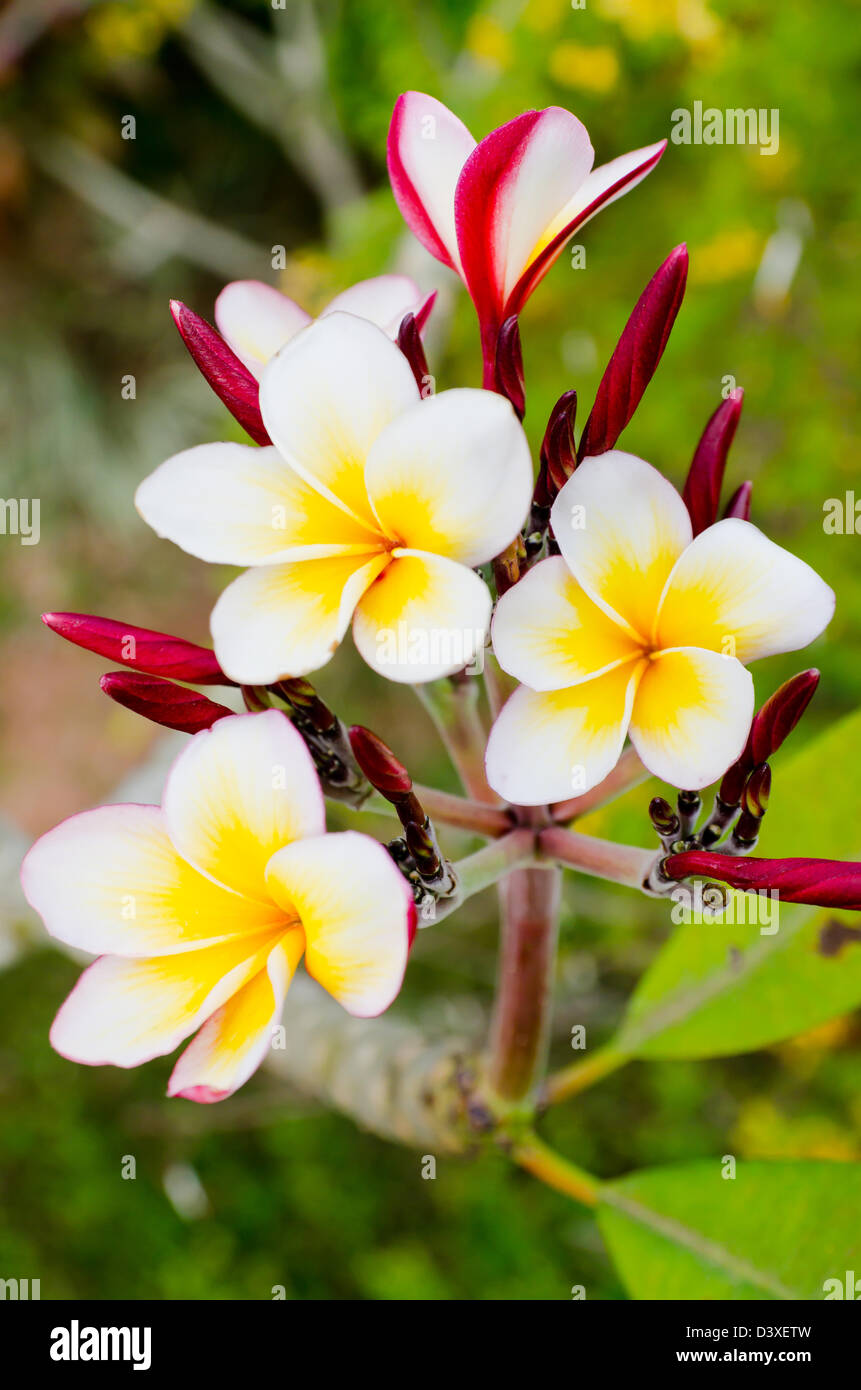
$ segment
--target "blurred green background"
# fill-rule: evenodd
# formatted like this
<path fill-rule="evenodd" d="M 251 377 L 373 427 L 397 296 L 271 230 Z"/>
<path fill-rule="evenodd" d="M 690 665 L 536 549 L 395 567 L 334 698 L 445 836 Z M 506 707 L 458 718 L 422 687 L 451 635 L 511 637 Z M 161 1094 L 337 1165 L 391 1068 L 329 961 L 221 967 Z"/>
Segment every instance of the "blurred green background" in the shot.
<path fill-rule="evenodd" d="M 582 423 L 609 352 L 641 288 L 670 249 L 684 239 L 692 255 L 688 293 L 661 368 L 623 442 L 681 484 L 697 437 L 728 376 L 747 392 L 728 483 L 754 479 L 753 520 L 816 567 L 839 594 L 836 620 L 811 654 L 761 662 L 754 672 L 760 700 L 793 671 L 817 663 L 824 680 L 798 741 L 860 703 L 861 536 L 823 534 L 823 502 L 854 488 L 859 206 L 856 90 L 861 34 L 853 0 L 790 7 L 778 0 L 560 0 L 371 0 L 271 5 L 261 0 L 12 0 L 0 13 L 0 163 L 2 495 L 41 498 L 41 544 L 0 537 L 0 803 L 9 845 L 102 798 L 144 758 L 158 732 L 100 695 L 98 660 L 61 643 L 37 621 L 43 608 L 88 610 L 206 641 L 209 607 L 229 576 L 155 539 L 132 507 L 134 486 L 168 454 L 206 439 L 242 437 L 187 358 L 166 309 L 175 296 L 206 316 L 227 279 L 271 278 L 313 312 L 354 280 L 397 267 L 443 289 L 428 340 L 437 386 L 479 383 L 477 335 L 470 303 L 404 232 L 385 178 L 385 135 L 395 96 L 413 86 L 446 100 L 478 136 L 527 107 L 561 103 L 586 121 L 600 162 L 669 134 L 673 109 L 693 105 L 779 109 L 780 152 L 725 146 L 671 146 L 655 174 L 584 229 L 585 269 L 563 255 L 522 316 L 530 436 L 537 447 L 552 401 L 572 384 L 580 394 Z M 564 1299 L 581 1283 L 590 1298 L 624 1298 L 591 1218 L 491 1155 L 473 1164 L 440 1158 L 436 1181 L 422 1181 L 420 1156 L 381 1142 L 260 1076 L 222 1107 L 164 1101 L 168 1062 L 132 1072 L 75 1068 L 49 1051 L 47 1027 L 77 973 L 73 963 L 41 948 L 0 971 L 1 1277 L 41 1278 L 42 1297 L 266 1298 L 277 1283 L 294 1299 Z M 711 1155 L 861 1157 L 861 1025 L 850 1017 L 767 1052 L 720 1062 L 635 1065 L 546 1121 L 545 1132 L 577 1162 L 607 1177 L 647 1164 Z M 554 1046 L 562 1063 L 571 1022 L 586 1023 L 592 1042 L 606 1036 L 668 928 L 666 908 L 585 880 L 567 882 Z M 490 893 L 417 942 L 401 1009 L 418 1011 L 436 1028 L 478 1029 L 494 983 L 495 903 Z M 344 717 L 380 728 L 419 778 L 455 788 L 454 778 L 410 692 L 376 683 L 345 644 L 317 684 Z M 643 789 L 626 814 L 628 838 L 649 844 Z M 288 269 L 274 276 L 270 248 L 285 246 Z M 124 1154 L 137 1157 L 136 1182 L 119 1177 Z M 121 396 L 126 374 L 136 377 L 135 400 Z M 132 114 L 136 139 L 122 139 L 123 117 Z"/>

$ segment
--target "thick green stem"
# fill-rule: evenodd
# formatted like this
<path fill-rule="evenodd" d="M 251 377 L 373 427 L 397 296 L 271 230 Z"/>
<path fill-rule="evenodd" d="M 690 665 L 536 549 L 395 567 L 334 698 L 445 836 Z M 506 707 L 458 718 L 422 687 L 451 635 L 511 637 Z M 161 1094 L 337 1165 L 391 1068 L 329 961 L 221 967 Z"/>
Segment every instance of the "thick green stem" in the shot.
<path fill-rule="evenodd" d="M 544 866 L 523 868 L 507 876 L 500 885 L 502 925 L 497 991 L 491 1030 L 489 1076 L 491 1088 L 499 1098 L 508 1103 L 528 1102 L 545 1067 L 549 1035 L 549 1011 L 558 926 L 561 876 L 557 868 Z"/>
<path fill-rule="evenodd" d="M 631 1060 L 629 1055 L 612 1047 L 608 1046 L 596 1050 L 592 1055 L 572 1064 L 548 1077 L 541 1091 L 541 1106 L 545 1107 L 558 1103 L 592 1086 Z"/>
<path fill-rule="evenodd" d="M 484 766 L 484 750 L 487 738 L 478 707 L 480 684 L 474 678 L 465 677 L 435 681 L 413 687 L 433 721 L 469 796 L 478 801 L 498 805 L 499 799 L 487 784 Z"/>
<path fill-rule="evenodd" d="M 600 1181 L 592 1175 L 578 1168 L 549 1147 L 534 1134 L 527 1134 L 523 1139 L 514 1142 L 510 1154 L 516 1163 L 541 1181 L 587 1207 L 595 1208 L 600 1200 Z"/>

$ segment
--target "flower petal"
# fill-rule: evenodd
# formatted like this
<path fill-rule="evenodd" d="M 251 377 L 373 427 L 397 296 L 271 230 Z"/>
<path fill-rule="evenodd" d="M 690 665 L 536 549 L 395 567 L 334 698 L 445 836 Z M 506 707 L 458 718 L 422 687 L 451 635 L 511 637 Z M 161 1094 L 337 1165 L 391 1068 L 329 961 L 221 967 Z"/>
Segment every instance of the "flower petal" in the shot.
<path fill-rule="evenodd" d="M 364 475 L 365 462 L 372 443 L 389 422 L 421 398 L 405 356 L 377 326 L 350 314 L 335 312 L 325 315 L 301 333 L 271 360 L 260 381 L 260 407 L 270 437 L 284 457 L 313 488 L 372 527 L 375 520 L 367 498 Z"/>
<path fill-rule="evenodd" d="M 592 680 L 567 689 L 550 692 L 535 692 L 522 685 L 508 700 L 490 731 L 486 755 L 486 769 L 490 786 L 512 804 L 539 805 L 566 799 L 589 789 L 603 780 L 617 763 L 624 744 L 636 688 L 646 662 L 630 662 Z"/>
<path fill-rule="evenodd" d="M 835 595 L 810 566 L 773 542 L 749 522 L 730 517 L 701 532 L 681 556 L 668 579 L 657 622 L 657 646 L 694 645 L 733 655 L 745 663 L 757 658 L 803 648 L 819 636 L 833 617 Z"/>
<path fill-rule="evenodd" d="M 112 1065 L 129 1068 L 171 1052 L 209 1016 L 260 970 L 273 946 L 272 931 L 195 951 L 146 959 L 130 960 L 111 955 L 103 956 L 84 972 L 56 1016 L 50 1034 L 51 1045 L 63 1056 L 85 1065 Z"/>
<path fill-rule="evenodd" d="M 269 902 L 251 901 L 201 875 L 180 857 L 170 839 L 163 810 L 155 806 L 115 805 L 98 808 L 69 818 L 37 840 L 25 858 L 20 876 L 26 898 L 43 919 L 48 932 L 63 943 L 96 954 L 142 957 L 191 951 L 230 938 L 260 931 L 280 923 L 284 915 Z"/>
<path fill-rule="evenodd" d="M 481 319 L 492 318 L 499 324 L 506 315 L 508 299 L 533 257 L 546 241 L 546 230 L 583 182 L 592 166 L 594 153 L 586 128 L 578 118 L 558 106 L 527 112 L 495 130 L 479 143 L 465 164 L 456 188 L 455 209 L 459 242 L 465 278 Z"/>
<path fill-rule="evenodd" d="M 499 599 L 492 625 L 493 647 L 502 668 L 535 691 L 557 690 L 587 681 L 613 667 L 638 656 L 641 652 L 630 636 L 594 604 L 569 571 L 561 555 L 542 560 Z"/>
<path fill-rule="evenodd" d="M 162 802 L 170 837 L 181 855 L 205 874 L 250 897 L 269 902 L 265 884 L 265 867 L 274 850 L 298 838 L 320 834 L 325 827 L 324 803 L 317 773 L 304 742 L 285 714 L 275 709 L 256 714 L 239 715 L 218 721 L 212 728 L 195 736 L 171 766 Z"/>
<path fill-rule="evenodd" d="M 394 196 L 404 220 L 424 247 L 439 260 L 460 273 L 461 266 L 455 227 L 455 188 L 464 163 L 475 148 L 475 141 L 463 123 L 437 99 L 419 92 L 411 91 L 400 96 L 395 106 L 389 130 L 387 149 L 388 170 Z"/>
<path fill-rule="evenodd" d="M 655 652 L 637 690 L 630 726 L 630 738 L 645 766 L 662 780 L 682 789 L 699 789 L 713 783 L 740 754 L 746 742 L 754 707 L 754 690 L 751 675 L 735 658 L 691 647 Z"/>
<path fill-rule="evenodd" d="M 211 615 L 211 633 L 220 664 L 232 678 L 245 684 L 265 685 L 286 676 L 300 676 L 320 668 L 330 660 L 347 630 L 358 599 L 389 561 L 387 553 L 370 556 L 340 556 L 270 565 L 248 570 L 231 583 L 218 600 Z"/>
<path fill-rule="evenodd" d="M 529 508 L 533 485 L 531 456 L 525 434 L 507 399 L 492 392 L 462 387 L 428 397 L 388 425 L 370 449 L 365 474 L 369 497 L 383 530 L 402 547 L 444 555 L 471 567 L 490 560 L 508 545 L 520 529 Z"/>
<path fill-rule="evenodd" d="M 259 378 L 265 365 L 283 345 L 311 321 L 311 317 L 293 301 L 273 286 L 254 280 L 230 282 L 220 293 L 215 304 L 216 325 L 227 343 L 250 371 Z"/>
<path fill-rule="evenodd" d="M 395 338 L 402 320 L 407 313 L 417 314 L 425 299 L 424 294 L 410 277 L 396 274 L 385 274 L 358 282 L 336 296 L 322 312 L 322 317 L 337 311 L 346 312 L 374 323 L 391 338 Z"/>
<path fill-rule="evenodd" d="M 554 534 L 569 568 L 590 597 L 612 618 L 622 623 L 648 644 L 663 589 L 671 568 L 691 539 L 691 521 L 681 496 L 655 468 L 633 455 L 614 450 L 582 462 L 560 492 L 550 514 Z"/>
<path fill-rule="evenodd" d="M 376 1016 L 389 1006 L 400 989 L 407 961 L 413 903 L 411 890 L 383 846 L 364 834 L 348 831 L 293 843 L 275 854 L 267 867 L 267 887 L 285 911 L 296 910 L 306 937 L 306 969 L 349 1013 L 362 1017 Z"/>
<path fill-rule="evenodd" d="M 179 1058 L 168 1083 L 168 1094 L 204 1103 L 216 1102 L 235 1092 L 258 1068 L 272 1044 L 274 1028 L 280 1018 L 288 988 L 302 954 L 305 938 L 300 930 L 286 932 L 269 954 L 265 966 L 209 1018 L 197 1036 Z"/>
<path fill-rule="evenodd" d="M 392 562 L 360 598 L 353 620 L 353 637 L 360 654 L 372 668 L 392 681 L 412 684 L 423 683 L 460 670 L 470 665 L 484 644 L 492 607 L 491 595 L 484 581 L 468 567 L 438 555 L 397 549 Z"/>
<path fill-rule="evenodd" d="M 327 555 L 366 552 L 379 542 L 374 532 L 325 498 L 289 466 L 274 447 L 256 448 L 233 443 L 214 443 L 195 447 L 171 457 L 140 484 L 134 499 L 139 512 L 160 537 L 171 540 L 187 552 L 209 562 L 236 565 L 256 565 L 297 558 L 319 558 Z"/>
<path fill-rule="evenodd" d="M 625 154 L 591 171 L 566 203 L 546 225 L 541 236 L 536 242 L 528 263 L 520 279 L 509 295 L 505 314 L 519 313 L 531 293 L 561 253 L 570 237 L 600 211 L 635 187 L 655 168 L 666 148 L 667 140 L 662 141 Z"/>

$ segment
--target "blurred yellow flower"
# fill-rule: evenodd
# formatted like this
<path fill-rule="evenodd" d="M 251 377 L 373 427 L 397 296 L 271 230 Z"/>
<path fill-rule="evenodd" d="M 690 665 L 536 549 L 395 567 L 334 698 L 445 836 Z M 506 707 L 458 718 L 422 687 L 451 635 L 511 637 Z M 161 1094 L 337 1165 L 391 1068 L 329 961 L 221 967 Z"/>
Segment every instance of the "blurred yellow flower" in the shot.
<path fill-rule="evenodd" d="M 643 40 L 662 33 L 675 33 L 692 45 L 706 44 L 716 39 L 720 33 L 720 23 L 703 0 L 652 0 L 647 4 L 642 0 L 599 0 L 598 8 L 605 17 L 616 20 L 626 33 L 635 40 Z"/>
<path fill-rule="evenodd" d="M 723 233 L 704 246 L 692 251 L 690 277 L 693 283 L 710 284 L 726 281 L 752 270 L 758 264 L 763 242 L 762 236 L 752 227 L 742 226 Z"/>
<path fill-rule="evenodd" d="M 550 76 L 562 85 L 598 93 L 606 93 L 616 85 L 619 75 L 619 61 L 614 50 L 607 46 L 586 47 L 566 41 L 557 46 L 551 54 L 549 62 Z"/>
<path fill-rule="evenodd" d="M 470 53 L 485 64 L 502 71 L 510 66 L 512 58 L 512 48 L 510 35 L 497 20 L 488 15 L 476 14 L 471 20 L 467 31 L 466 46 Z"/>

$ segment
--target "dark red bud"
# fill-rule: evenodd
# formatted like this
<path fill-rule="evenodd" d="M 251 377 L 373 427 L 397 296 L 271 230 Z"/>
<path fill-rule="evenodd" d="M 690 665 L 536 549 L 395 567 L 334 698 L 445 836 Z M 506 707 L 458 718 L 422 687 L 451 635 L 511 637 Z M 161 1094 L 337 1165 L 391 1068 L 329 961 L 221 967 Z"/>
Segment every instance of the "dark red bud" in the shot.
<path fill-rule="evenodd" d="M 437 297 L 437 291 L 435 290 L 429 293 L 415 312 L 415 321 L 419 332 L 422 332 L 433 308 Z"/>
<path fill-rule="evenodd" d="M 233 685 L 220 668 L 212 650 L 167 634 L 94 615 L 59 612 L 42 614 L 42 621 L 52 630 L 74 644 L 138 671 L 198 684 Z"/>
<path fill-rule="evenodd" d="M 649 282 L 639 299 L 624 329 L 599 385 L 594 404 L 580 442 L 579 457 L 595 456 L 611 449 L 632 417 L 660 361 L 684 295 L 688 268 L 687 247 L 683 244 L 674 249 Z"/>
<path fill-rule="evenodd" d="M 173 317 L 184 343 L 196 365 L 215 393 L 234 417 L 257 444 L 267 445 L 271 442 L 263 422 L 258 403 L 259 390 L 258 382 L 227 344 L 214 327 L 179 301 L 172 300 L 170 306 Z"/>
<path fill-rule="evenodd" d="M 818 686 L 821 674 L 814 667 L 798 674 L 780 686 L 755 715 L 745 752 L 753 765 L 765 762 L 778 750 L 804 714 Z"/>
<path fill-rule="evenodd" d="M 411 369 L 418 389 L 423 396 L 429 395 L 432 382 L 417 320 L 411 312 L 403 318 L 398 331 L 397 342 Z"/>
<path fill-rule="evenodd" d="M 762 819 L 767 809 L 771 786 L 771 772 L 769 764 L 765 762 L 754 768 L 745 786 L 742 796 L 742 803 L 743 811 L 753 818 Z"/>
<path fill-rule="evenodd" d="M 502 325 L 497 340 L 495 370 L 495 390 L 508 398 L 521 421 L 525 415 L 525 392 L 522 353 L 517 315 L 511 315 Z"/>
<path fill-rule="evenodd" d="M 752 481 L 746 481 L 739 486 L 733 494 L 723 513 L 724 518 L 735 518 L 745 520 L 749 520 L 751 506 L 752 488 Z"/>
<path fill-rule="evenodd" d="M 234 711 L 209 699 L 204 695 L 159 677 L 118 671 L 107 673 L 101 677 L 100 684 L 103 691 L 116 702 L 134 712 L 162 726 L 194 735 L 222 718 L 233 715 Z"/>
<path fill-rule="evenodd" d="M 822 859 L 801 858 L 789 859 L 739 858 L 724 854 L 705 851 L 690 851 L 668 856 L 663 863 L 665 874 L 674 879 L 698 876 L 722 881 L 740 890 L 775 890 L 782 901 L 861 911 L 861 863 Z"/>
<path fill-rule="evenodd" d="M 389 748 L 379 737 L 363 726 L 354 725 L 349 730 L 349 737 L 354 757 L 361 770 L 373 787 L 389 800 L 396 803 L 409 795 L 412 788 L 412 780 L 406 769 Z"/>
<path fill-rule="evenodd" d="M 549 418 L 540 453 L 540 470 L 534 500 L 537 506 L 550 507 L 556 496 L 577 466 L 577 454 L 574 435 L 577 404 L 577 393 L 573 389 L 564 393 L 555 404 Z"/>
<path fill-rule="evenodd" d="M 680 821 L 678 816 L 666 799 L 658 796 L 653 798 L 649 805 L 649 815 L 653 826 L 658 833 L 663 836 L 677 833 L 680 828 Z"/>
<path fill-rule="evenodd" d="M 743 390 L 737 387 L 717 408 L 709 419 L 695 451 L 683 492 L 683 496 L 691 518 L 694 537 L 713 524 L 717 519 L 723 478 L 728 452 L 735 434 L 743 403 Z"/>

